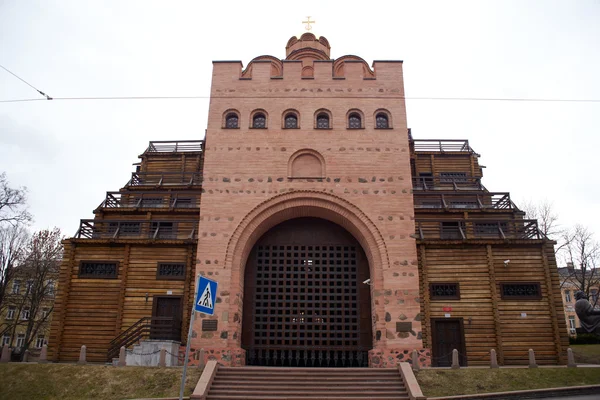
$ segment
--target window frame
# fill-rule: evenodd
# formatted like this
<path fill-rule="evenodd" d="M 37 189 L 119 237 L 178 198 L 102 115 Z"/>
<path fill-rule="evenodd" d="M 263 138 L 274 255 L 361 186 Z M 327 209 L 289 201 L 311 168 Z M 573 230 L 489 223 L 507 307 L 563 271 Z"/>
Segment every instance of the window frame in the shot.
<path fill-rule="evenodd" d="M 6 320 L 14 320 L 15 318 L 16 310 L 16 306 L 9 305 L 7 308 Z"/>
<path fill-rule="evenodd" d="M 460 300 L 460 283 L 458 282 L 433 282 L 429 284 L 429 288 L 430 300 Z M 433 290 L 434 286 L 438 286 L 436 285 L 454 285 L 456 288 L 456 294 L 451 296 L 438 296 L 434 295 L 434 291 Z"/>
<path fill-rule="evenodd" d="M 327 109 L 322 108 L 317 110 L 314 114 L 314 129 L 319 130 L 329 130 L 333 129 L 333 116 L 331 112 Z M 318 126 L 318 122 L 319 116 L 326 116 L 328 120 L 328 125 L 326 128 L 322 128 Z"/>
<path fill-rule="evenodd" d="M 78 278 L 83 279 L 117 279 L 119 274 L 119 269 L 120 265 L 119 261 L 109 260 L 82 260 L 79 264 Z M 102 276 L 89 274 L 82 274 L 82 269 L 85 264 L 94 264 L 98 265 L 105 264 L 115 264 L 115 271 L 114 275 L 106 275 Z"/>
<path fill-rule="evenodd" d="M 354 111 L 349 112 L 347 116 L 347 129 L 352 130 L 364 129 L 364 117 L 359 112 L 354 110 Z M 359 123 L 359 127 L 352 127 L 351 124 L 351 119 L 354 118 L 358 118 Z"/>
<path fill-rule="evenodd" d="M 540 300 L 543 298 L 541 285 L 540 282 L 500 282 L 500 291 L 501 299 L 510 301 L 515 300 L 529 300 L 531 301 L 536 300 Z M 536 296 L 506 296 L 504 288 L 510 285 L 536 285 L 538 293 Z"/>
<path fill-rule="evenodd" d="M 12 294 L 20 294 L 21 286 L 21 280 L 17 279 L 16 278 L 13 282 L 11 293 Z"/>
<path fill-rule="evenodd" d="M 45 343 L 45 335 L 37 335 L 35 344 L 35 348 L 37 349 L 41 349 Z M 40 339 L 42 340 L 41 345 L 39 345 L 40 343 Z"/>
<path fill-rule="evenodd" d="M 264 110 L 262 109 L 258 109 L 253 111 L 250 115 L 250 125 L 249 129 L 268 129 L 268 125 L 269 121 L 268 113 Z M 254 125 L 255 120 L 259 115 L 263 116 L 265 120 L 264 127 L 255 127 L 255 123 Z"/>
<path fill-rule="evenodd" d="M 572 301 L 570 290 L 566 290 L 564 291 L 565 297 L 565 302 L 569 303 L 573 302 Z"/>
<path fill-rule="evenodd" d="M 2 337 L 2 348 L 5 344 L 6 345 L 10 346 L 12 337 L 8 334 L 4 334 Z"/>
<path fill-rule="evenodd" d="M 21 333 L 17 334 L 17 340 L 16 338 L 15 348 L 20 348 L 24 347 L 25 343 L 25 334 Z M 20 342 L 20 346 L 19 344 Z"/>
<path fill-rule="evenodd" d="M 20 320 L 25 321 L 29 321 L 31 318 L 31 308 L 29 307 L 23 307 L 21 311 L 21 313 Z"/>
<path fill-rule="evenodd" d="M 157 262 L 156 277 L 157 280 L 170 280 L 181 281 L 186 279 L 187 271 L 187 267 L 185 262 Z M 161 266 L 164 265 L 181 265 L 183 268 L 183 274 L 180 276 L 166 275 L 162 275 L 160 274 Z"/>
<path fill-rule="evenodd" d="M 387 129 L 393 129 L 391 119 L 390 113 L 386 110 L 377 110 L 374 114 L 374 120 L 375 124 L 374 125 L 374 129 L 386 130 Z M 378 119 L 380 116 L 384 116 L 386 120 L 388 126 L 384 127 L 379 127 L 378 124 Z"/>
<path fill-rule="evenodd" d="M 224 124 L 223 129 L 239 129 L 240 127 L 240 118 L 239 114 L 233 111 L 230 111 L 225 113 Z M 235 117 L 236 121 L 235 126 L 229 126 L 229 119 Z"/>
<path fill-rule="evenodd" d="M 298 111 L 291 109 L 284 111 L 282 115 L 282 129 L 300 129 L 300 115 Z M 287 127 L 287 119 L 290 117 L 294 117 L 296 121 L 296 126 L 294 127 Z"/>

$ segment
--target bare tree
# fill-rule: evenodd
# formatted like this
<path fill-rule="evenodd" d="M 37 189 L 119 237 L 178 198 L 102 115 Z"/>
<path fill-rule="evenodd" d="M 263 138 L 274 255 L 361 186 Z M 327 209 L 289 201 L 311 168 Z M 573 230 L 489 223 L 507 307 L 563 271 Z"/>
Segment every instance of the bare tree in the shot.
<path fill-rule="evenodd" d="M 571 264 L 573 268 L 567 269 L 567 273 L 563 275 L 563 281 L 561 285 L 567 284 L 576 290 L 580 290 L 589 296 L 591 289 L 600 290 L 600 271 L 597 266 L 600 260 L 600 244 L 594 239 L 593 234 L 587 228 L 577 224 L 574 228 L 564 232 L 562 238 L 564 245 L 564 249 L 562 256 L 567 265 Z M 594 307 L 597 303 L 598 295 L 592 302 Z"/>
<path fill-rule="evenodd" d="M 538 227 L 541 232 L 549 238 L 555 240 L 561 236 L 562 230 L 558 223 L 558 216 L 554 209 L 553 203 L 546 200 L 541 201 L 543 202 L 537 203 L 529 201 L 522 202 L 520 209 L 526 213 L 527 218 L 532 219 L 538 219 Z M 560 244 L 557 250 L 561 248 Z"/>
<path fill-rule="evenodd" d="M 24 328 L 24 344 L 21 350 L 21 354 L 30 347 L 32 342 L 36 339 L 38 333 L 45 332 L 53 310 L 55 286 L 58 280 L 59 270 L 62 257 L 62 237 L 59 229 L 55 228 L 51 230 L 42 230 L 32 235 L 25 248 L 25 256 L 22 262 L 14 271 L 14 278 L 18 278 L 25 284 L 24 293 L 11 294 L 10 304 L 15 308 L 17 318 L 13 319 L 10 328 L 13 340 L 19 326 Z"/>
<path fill-rule="evenodd" d="M 27 210 L 27 187 L 13 188 L 9 185 L 5 172 L 0 174 L 0 225 L 7 223 L 14 225 L 21 223 L 27 223 L 31 221 L 32 217 Z"/>
<path fill-rule="evenodd" d="M 13 280 L 15 269 L 22 264 L 26 256 L 26 246 L 28 239 L 28 234 L 26 229 L 20 224 L 12 225 L 0 226 L 0 315 L 4 315 L 8 305 L 6 300 L 10 292 L 10 285 Z M 7 326 L 4 324 L 0 326 L 0 335 L 3 334 Z"/>

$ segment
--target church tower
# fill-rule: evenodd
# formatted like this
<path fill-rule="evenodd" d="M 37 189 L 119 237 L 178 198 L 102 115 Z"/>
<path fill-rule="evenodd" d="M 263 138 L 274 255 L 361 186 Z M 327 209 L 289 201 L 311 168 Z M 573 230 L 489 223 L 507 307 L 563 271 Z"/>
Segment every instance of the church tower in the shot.
<path fill-rule="evenodd" d="M 271 56 L 257 56 L 244 69 L 241 61 L 215 61 L 206 139 L 196 272 L 220 282 L 215 318 L 218 327 L 204 319 L 195 320 L 192 348 L 203 348 L 222 361 L 234 365 L 335 365 L 342 360 L 356 366 L 390 367 L 408 358 L 413 349 L 422 350 L 418 268 L 413 205 L 409 140 L 405 110 L 402 61 L 374 61 L 371 68 L 363 58 L 352 55 L 331 59 L 328 39 L 308 33 L 289 39 L 284 60 Z"/>

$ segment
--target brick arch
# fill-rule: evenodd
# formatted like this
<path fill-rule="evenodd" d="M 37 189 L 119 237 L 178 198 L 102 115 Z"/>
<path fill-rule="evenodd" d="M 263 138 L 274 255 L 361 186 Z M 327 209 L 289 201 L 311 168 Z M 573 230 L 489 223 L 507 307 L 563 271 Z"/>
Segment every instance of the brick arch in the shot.
<path fill-rule="evenodd" d="M 362 247 L 368 259 L 371 283 L 371 309 L 373 320 L 373 334 L 377 331 L 376 321 L 378 325 L 383 323 L 384 305 L 376 300 L 375 292 L 383 292 L 383 271 L 389 267 L 389 261 L 385 241 L 376 226 L 365 213 L 356 206 L 340 197 L 322 192 L 309 190 L 300 190 L 276 196 L 260 204 L 247 214 L 237 226 L 229 241 L 226 252 L 224 270 L 231 270 L 230 287 L 235 291 L 238 287 L 242 294 L 244 290 L 244 275 L 247 259 L 256 242 L 271 228 L 285 221 L 300 217 L 317 217 L 333 222 L 345 229 L 354 236 Z M 238 299 L 232 299 L 229 308 L 231 316 L 243 312 L 243 296 Z M 242 317 L 235 321 L 240 325 L 232 329 L 240 331 Z M 238 347 L 241 340 L 241 334 L 233 340 Z"/>

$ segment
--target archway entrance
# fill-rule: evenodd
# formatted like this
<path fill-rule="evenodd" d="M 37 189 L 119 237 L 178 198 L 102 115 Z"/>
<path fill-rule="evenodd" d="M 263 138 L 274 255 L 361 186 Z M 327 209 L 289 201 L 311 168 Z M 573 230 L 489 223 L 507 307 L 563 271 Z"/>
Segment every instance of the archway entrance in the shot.
<path fill-rule="evenodd" d="M 319 218 L 296 218 L 275 226 L 260 238 L 250 253 L 245 270 L 245 286 L 242 332 L 242 346 L 246 351 L 246 361 L 247 365 L 318 367 L 347 367 L 368 366 L 368 350 L 372 348 L 371 305 L 369 286 L 362 283 L 369 278 L 369 265 L 363 249 L 352 235 L 334 223 Z"/>

